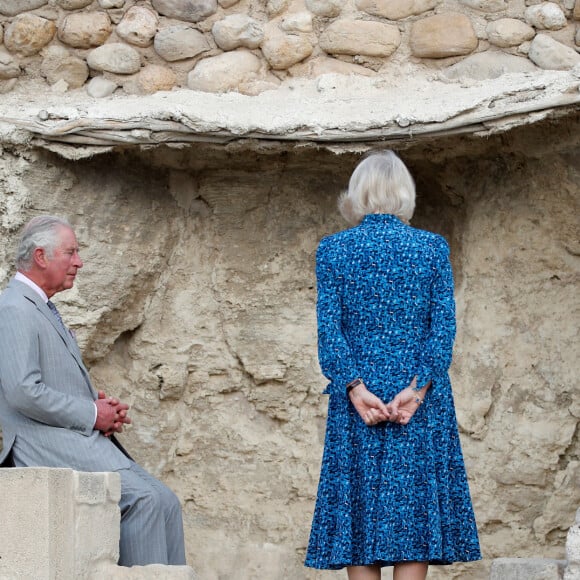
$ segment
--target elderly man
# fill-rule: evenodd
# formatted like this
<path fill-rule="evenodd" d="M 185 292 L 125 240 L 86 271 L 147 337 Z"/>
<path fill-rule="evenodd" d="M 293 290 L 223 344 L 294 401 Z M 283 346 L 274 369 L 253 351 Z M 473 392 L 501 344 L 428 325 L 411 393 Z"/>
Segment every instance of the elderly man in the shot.
<path fill-rule="evenodd" d="M 185 556 L 181 507 L 174 493 L 133 461 L 114 437 L 130 420 L 127 414 L 128 406 L 102 392 L 95 392 L 74 337 L 64 324 L 50 298 L 56 293 L 72 288 L 78 270 L 83 266 L 75 234 L 68 221 L 52 216 L 40 216 L 32 219 L 24 228 L 17 251 L 17 273 L 0 296 L 0 422 L 3 432 L 3 449 L 0 455 L 0 465 L 21 467 L 33 466 L 64 467 L 82 471 L 115 471 L 121 476 L 121 531 L 119 564 L 124 566 L 143 565 L 155 563 L 185 565 Z"/>

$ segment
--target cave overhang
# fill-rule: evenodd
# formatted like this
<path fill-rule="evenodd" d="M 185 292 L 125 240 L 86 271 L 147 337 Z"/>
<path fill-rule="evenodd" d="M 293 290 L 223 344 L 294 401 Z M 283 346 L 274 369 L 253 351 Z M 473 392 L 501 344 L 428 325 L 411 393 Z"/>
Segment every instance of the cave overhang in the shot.
<path fill-rule="evenodd" d="M 37 96 L 32 93 L 3 95 L 0 101 L 0 144 L 45 148 L 70 159 L 77 159 L 122 148 L 147 148 L 164 145 L 178 148 L 195 144 L 237 144 L 252 149 L 263 147 L 284 149 L 312 145 L 340 151 L 355 151 L 378 143 L 403 145 L 461 134 L 484 137 L 553 117 L 561 117 L 577 112 L 580 101 L 580 65 L 572 70 L 509 74 L 483 81 L 446 81 L 424 78 L 397 80 L 378 77 L 368 78 L 339 75 L 325 75 L 313 80 L 293 80 L 276 90 L 250 96 L 234 93 L 213 94 L 182 89 L 145 96 L 116 96 L 94 100 L 81 90 L 63 94 L 50 92 Z"/>

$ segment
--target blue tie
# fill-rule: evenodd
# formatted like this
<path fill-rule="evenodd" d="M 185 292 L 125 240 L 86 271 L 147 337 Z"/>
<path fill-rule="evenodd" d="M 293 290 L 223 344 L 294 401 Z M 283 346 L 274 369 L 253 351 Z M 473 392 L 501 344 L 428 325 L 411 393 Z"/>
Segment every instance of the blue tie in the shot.
<path fill-rule="evenodd" d="M 49 300 L 48 299 L 47 305 L 51 311 L 57 319 L 65 331 L 67 330 L 67 329 L 58 310 L 54 304 Z"/>

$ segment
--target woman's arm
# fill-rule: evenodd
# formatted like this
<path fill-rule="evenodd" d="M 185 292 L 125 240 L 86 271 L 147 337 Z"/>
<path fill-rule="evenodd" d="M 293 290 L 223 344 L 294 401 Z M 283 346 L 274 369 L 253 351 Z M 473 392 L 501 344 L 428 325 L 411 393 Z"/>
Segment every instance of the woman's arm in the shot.
<path fill-rule="evenodd" d="M 318 356 L 321 369 L 323 373 L 330 381 L 329 389 L 332 394 L 342 393 L 346 397 L 346 385 L 354 380 L 361 377 L 351 350 L 342 329 L 342 302 L 340 294 L 340 281 L 334 270 L 331 249 L 326 238 L 321 241 L 316 257 L 317 297 L 318 347 Z"/>
<path fill-rule="evenodd" d="M 451 365 L 453 346 L 456 329 L 454 290 L 453 276 L 449 256 L 449 247 L 444 238 L 438 238 L 440 243 L 436 250 L 433 266 L 435 270 L 431 291 L 430 310 L 430 322 L 428 332 L 421 347 L 421 356 L 416 373 L 416 383 L 420 389 L 429 383 L 436 388 L 437 384 L 437 378 L 446 373 Z"/>

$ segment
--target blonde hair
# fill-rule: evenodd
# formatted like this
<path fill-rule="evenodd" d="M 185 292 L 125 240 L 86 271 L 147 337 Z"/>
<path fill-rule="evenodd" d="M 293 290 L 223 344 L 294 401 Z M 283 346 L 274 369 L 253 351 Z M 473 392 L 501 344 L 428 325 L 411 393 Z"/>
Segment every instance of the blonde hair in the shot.
<path fill-rule="evenodd" d="M 361 222 L 365 215 L 373 213 L 393 214 L 408 224 L 414 212 L 416 194 L 414 180 L 402 160 L 391 149 L 373 153 L 363 159 L 357 166 L 351 176 L 348 188 L 339 198 L 338 204 L 340 212 L 349 223 L 355 225 Z"/>

